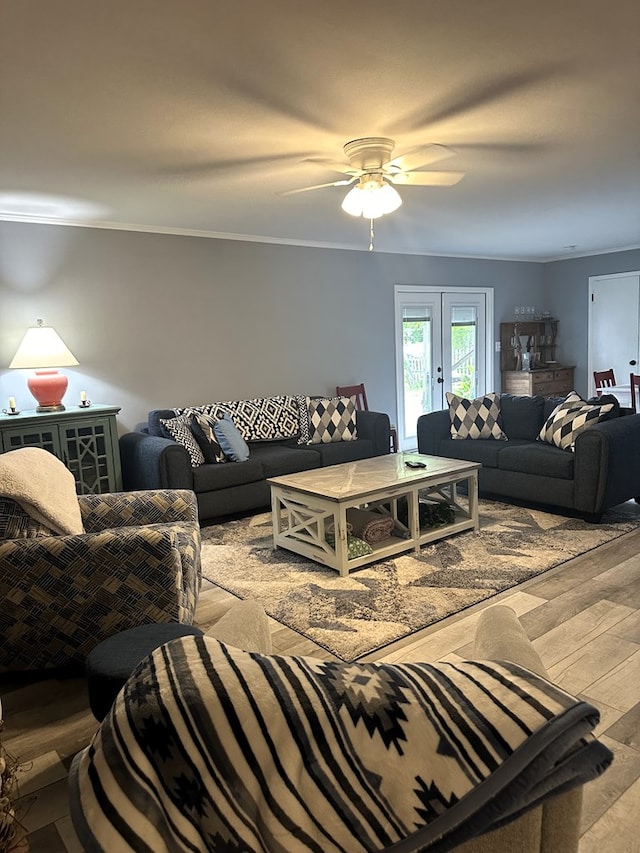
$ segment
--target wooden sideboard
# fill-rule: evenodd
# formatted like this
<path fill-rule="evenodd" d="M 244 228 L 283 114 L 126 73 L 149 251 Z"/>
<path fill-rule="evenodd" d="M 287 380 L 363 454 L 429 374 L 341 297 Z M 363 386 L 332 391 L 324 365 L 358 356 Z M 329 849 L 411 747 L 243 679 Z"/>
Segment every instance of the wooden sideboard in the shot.
<path fill-rule="evenodd" d="M 74 476 L 78 494 L 95 494 L 122 491 L 122 481 L 116 417 L 121 408 L 107 405 L 93 405 L 87 408 L 73 407 L 54 413 L 39 413 L 35 411 L 25 411 L 13 416 L 0 414 L 0 453 L 26 447 L 39 447 L 51 452 L 64 462 Z"/>
<path fill-rule="evenodd" d="M 557 397 L 565 395 L 574 389 L 574 366 L 552 367 L 547 366 L 539 369 L 530 371 L 516 370 L 502 371 L 502 392 L 518 395 L 540 395 L 544 397 Z"/>
<path fill-rule="evenodd" d="M 500 323 L 500 361 L 503 392 L 519 395 L 540 395 L 546 397 L 556 397 L 565 395 L 574 389 L 574 367 L 555 363 L 558 321 L 552 318 L 525 322 Z M 528 364 L 532 365 L 530 369 L 521 369 Z"/>

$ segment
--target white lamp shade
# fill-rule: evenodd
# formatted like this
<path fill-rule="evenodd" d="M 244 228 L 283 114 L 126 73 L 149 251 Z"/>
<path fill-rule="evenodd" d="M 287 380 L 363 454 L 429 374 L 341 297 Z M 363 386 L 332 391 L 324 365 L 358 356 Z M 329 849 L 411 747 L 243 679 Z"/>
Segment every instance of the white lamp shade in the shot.
<path fill-rule="evenodd" d="M 345 197 L 341 205 L 342 209 L 347 213 L 353 216 L 360 216 L 362 215 L 364 191 L 357 186 L 349 191 Z"/>
<path fill-rule="evenodd" d="M 39 325 L 28 329 L 23 338 L 9 366 L 11 368 L 26 368 L 31 369 L 74 366 L 80 364 L 53 328 Z"/>
<path fill-rule="evenodd" d="M 347 195 L 342 203 L 342 209 L 351 215 L 372 219 L 378 218 L 395 210 L 401 205 L 402 200 L 398 192 L 384 180 L 371 180 L 364 177 Z"/>

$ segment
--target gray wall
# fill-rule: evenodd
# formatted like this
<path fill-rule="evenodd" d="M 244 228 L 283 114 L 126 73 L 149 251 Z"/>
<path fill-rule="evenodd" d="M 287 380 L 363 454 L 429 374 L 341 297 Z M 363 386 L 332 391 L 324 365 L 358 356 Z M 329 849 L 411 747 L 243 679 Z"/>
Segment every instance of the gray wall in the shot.
<path fill-rule="evenodd" d="M 495 320 L 511 317 L 515 303 L 537 304 L 544 285 L 540 264 L 396 255 L 308 248 L 152 234 L 0 222 L 0 400 L 15 395 L 19 408 L 32 409 L 35 404 L 26 387 L 26 372 L 6 370 L 24 332 L 39 317 L 55 327 L 81 364 L 66 370 L 70 383 L 65 402 L 72 403 L 84 388 L 93 401 L 121 405 L 120 430 L 130 429 L 150 408 L 281 393 L 327 393 L 340 384 L 365 381 L 371 408 L 395 414 L 393 290 L 395 284 L 495 287 Z"/>
<path fill-rule="evenodd" d="M 35 403 L 26 386 L 26 372 L 6 369 L 25 331 L 39 316 L 56 328 L 81 365 L 65 369 L 70 383 L 65 402 L 74 404 L 83 388 L 93 401 L 121 405 L 120 431 L 132 428 L 151 408 L 282 393 L 328 393 L 338 384 L 365 381 L 370 407 L 395 416 L 393 293 L 394 284 L 494 287 L 496 323 L 512 319 L 515 304 L 533 305 L 559 314 L 564 356 L 577 358 L 586 324 L 579 328 L 570 316 L 589 274 L 627 269 L 604 256 L 586 259 L 584 267 L 574 268 L 577 260 L 555 265 L 344 251 L 107 230 L 0 222 L 0 408 L 11 394 L 21 409 L 34 409 Z M 558 288 L 568 287 L 572 296 L 559 295 Z M 498 355 L 494 387 L 499 388 Z M 577 270 L 563 276 L 562 269 Z"/>
<path fill-rule="evenodd" d="M 640 270 L 640 248 L 629 251 L 571 259 L 545 264 L 544 269 L 545 295 L 549 310 L 560 320 L 558 357 L 563 363 L 576 365 L 575 376 L 575 390 L 585 396 L 589 391 L 589 378 L 587 374 L 588 355 L 589 277 Z"/>

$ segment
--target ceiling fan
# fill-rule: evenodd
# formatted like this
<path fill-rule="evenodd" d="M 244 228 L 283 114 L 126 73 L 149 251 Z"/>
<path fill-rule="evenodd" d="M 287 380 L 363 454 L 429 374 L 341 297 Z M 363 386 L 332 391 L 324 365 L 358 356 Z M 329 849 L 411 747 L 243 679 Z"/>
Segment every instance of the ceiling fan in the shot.
<path fill-rule="evenodd" d="M 424 145 L 394 157 L 395 140 L 383 137 L 366 137 L 348 142 L 342 147 L 349 162 L 342 162 L 318 158 L 309 158 L 305 161 L 322 165 L 348 176 L 339 180 L 286 191 L 280 194 L 289 195 L 329 187 L 356 184 L 343 201 L 342 208 L 352 215 L 373 219 L 391 212 L 400 206 L 402 200 L 393 185 L 398 184 L 412 186 L 451 186 L 459 182 L 466 173 L 458 171 L 420 171 L 421 167 L 427 166 L 454 155 L 455 151 L 443 145 L 435 144 Z"/>

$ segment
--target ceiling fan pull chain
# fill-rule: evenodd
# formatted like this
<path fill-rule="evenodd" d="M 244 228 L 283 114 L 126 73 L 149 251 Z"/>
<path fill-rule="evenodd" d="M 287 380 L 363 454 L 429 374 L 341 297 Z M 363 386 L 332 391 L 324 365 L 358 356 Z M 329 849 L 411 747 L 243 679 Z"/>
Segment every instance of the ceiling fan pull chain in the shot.
<path fill-rule="evenodd" d="M 374 219 L 370 219 L 370 240 L 369 251 L 374 251 Z"/>

